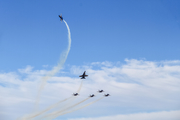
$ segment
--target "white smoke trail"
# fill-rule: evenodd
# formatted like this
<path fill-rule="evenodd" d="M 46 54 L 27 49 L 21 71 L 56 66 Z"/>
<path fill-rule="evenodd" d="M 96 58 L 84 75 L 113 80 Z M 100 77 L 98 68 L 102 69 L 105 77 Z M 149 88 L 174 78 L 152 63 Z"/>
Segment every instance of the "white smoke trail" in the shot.
<path fill-rule="evenodd" d="M 78 97 L 76 96 L 75 95 L 73 99 L 72 99 L 62 107 L 62 109 L 67 107 L 68 105 L 72 105 L 70 104 Z M 83 84 L 83 80 L 82 80 L 80 85 L 77 91 L 77 93 L 79 93 L 81 89 Z"/>
<path fill-rule="evenodd" d="M 104 98 L 104 96 L 94 101 L 80 107 L 76 109 L 69 111 L 65 112 L 67 111 L 63 112 L 60 112 L 56 114 L 55 113 L 52 117 L 53 119 L 58 117 L 58 116 L 62 115 L 76 111 L 84 108 L 90 105 L 95 103 L 96 102 L 97 102 L 102 99 Z"/>
<path fill-rule="evenodd" d="M 61 103 L 68 100 L 69 99 L 73 97 L 68 97 L 70 98 L 67 98 L 56 103 L 41 111 L 35 114 L 31 115 L 30 115 L 24 119 L 26 119 L 26 120 L 34 118 L 52 109 L 59 105 Z"/>
<path fill-rule="evenodd" d="M 64 20 L 63 20 L 66 25 L 68 32 L 68 46 L 66 50 L 61 54 L 60 59 L 60 60 L 57 66 L 55 66 L 52 70 L 48 72 L 46 76 L 42 78 L 42 82 L 40 88 L 38 92 L 36 103 L 36 105 L 38 105 L 40 96 L 40 94 L 45 85 L 47 80 L 53 76 L 61 69 L 62 69 L 63 66 L 66 60 L 71 47 L 71 35 L 69 27 L 66 21 Z"/>
<path fill-rule="evenodd" d="M 71 105 L 71 103 L 78 97 L 76 96 L 75 95 L 73 99 L 72 99 L 62 107 L 61 108 L 61 109 L 65 109 L 67 106 Z M 81 89 L 83 84 L 83 80 L 82 80 L 80 85 L 77 91 L 77 93 L 79 93 Z M 55 113 L 55 112 L 54 111 L 54 113 Z"/>
<path fill-rule="evenodd" d="M 56 117 L 55 118 L 61 115 L 62 115 L 76 111 L 84 108 L 92 104 L 94 104 L 94 103 L 99 101 L 100 100 L 104 98 L 105 97 L 102 97 L 94 101 L 80 107 L 76 109 L 69 111 L 56 115 Z"/>
<path fill-rule="evenodd" d="M 44 116 L 43 118 L 49 118 L 49 117 L 53 118 L 59 114 L 69 109 L 71 109 L 76 106 L 84 102 L 90 98 L 90 97 L 87 98 L 73 105 L 62 110 L 51 113 Z"/>
<path fill-rule="evenodd" d="M 78 88 L 77 93 L 79 93 L 81 89 L 83 84 L 83 80 L 82 79 L 79 89 Z"/>
<path fill-rule="evenodd" d="M 73 99 L 71 96 L 72 99 L 65 104 L 63 104 L 65 105 L 61 107 L 61 109 L 65 109 L 67 106 L 71 105 L 71 104 L 77 97 L 78 96 L 73 96 Z M 83 80 L 82 80 L 80 85 L 77 91 L 77 93 L 79 93 L 81 89 L 83 84 Z M 56 105 L 54 108 L 57 107 Z"/>
<path fill-rule="evenodd" d="M 26 120 L 34 118 L 52 109 L 56 107 L 61 103 L 66 101 L 72 98 L 74 96 L 67 98 L 56 103 L 41 111 L 32 115 L 28 115 L 28 117 L 27 117 L 22 118 Z M 73 102 L 72 101 L 77 97 L 74 97 L 74 98 L 64 105 L 65 106 L 61 108 L 65 108 L 67 105 L 71 105 L 69 104 Z M 82 87 L 83 81 L 84 80 L 82 80 L 80 85 L 77 91 L 77 93 L 79 93 Z"/>

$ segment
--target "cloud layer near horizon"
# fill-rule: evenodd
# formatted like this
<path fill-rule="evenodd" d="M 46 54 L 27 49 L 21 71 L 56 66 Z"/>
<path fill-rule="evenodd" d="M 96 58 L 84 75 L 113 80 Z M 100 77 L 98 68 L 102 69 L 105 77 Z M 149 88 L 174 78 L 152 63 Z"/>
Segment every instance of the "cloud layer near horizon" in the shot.
<path fill-rule="evenodd" d="M 157 62 L 142 60 L 137 60 L 133 59 L 131 60 L 125 59 L 126 63 L 96 62 L 88 65 L 82 66 L 72 66 L 70 70 L 69 75 L 65 74 L 61 76 L 55 76 L 50 79 L 45 87 L 44 91 L 42 92 L 41 101 L 39 108 L 43 109 L 52 104 L 58 101 L 68 97 L 77 90 L 81 80 L 77 77 L 69 77 L 71 76 L 79 76 L 85 69 L 89 76 L 84 82 L 79 98 L 81 99 L 85 98 L 90 94 L 96 93 L 98 89 L 103 89 L 106 93 L 110 93 L 111 96 L 103 99 L 94 105 L 86 108 L 69 117 L 74 117 L 79 116 L 89 118 L 86 120 L 101 120 L 101 116 L 107 116 L 107 115 L 111 117 L 115 115 L 119 116 L 123 118 L 123 114 L 127 114 L 138 113 L 136 117 L 138 120 L 138 115 L 146 116 L 146 112 L 161 111 L 153 114 L 158 114 L 162 117 L 165 111 L 172 111 L 179 112 L 180 108 L 180 65 L 180 61 L 163 61 Z M 18 72 L 0 73 L 0 89 L 1 93 L 0 104 L 0 118 L 3 119 L 10 120 L 18 117 L 32 111 L 35 99 L 40 82 L 40 79 L 49 71 L 43 70 L 33 70 L 33 67 L 29 66 L 23 69 L 18 69 Z M 97 97 L 102 95 L 98 94 Z M 92 117 L 91 119 L 88 117 Z"/>
<path fill-rule="evenodd" d="M 121 115 L 107 116 L 103 117 L 89 118 L 84 118 L 70 119 L 67 120 L 179 120 L 180 116 L 180 111 L 163 111 L 161 112 L 144 113 L 139 113 L 133 114 Z"/>

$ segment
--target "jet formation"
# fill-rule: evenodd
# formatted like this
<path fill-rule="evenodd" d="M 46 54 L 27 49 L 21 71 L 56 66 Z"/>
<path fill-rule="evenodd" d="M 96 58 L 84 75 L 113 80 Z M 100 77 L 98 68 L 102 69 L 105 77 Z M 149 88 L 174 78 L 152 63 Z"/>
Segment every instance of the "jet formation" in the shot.
<path fill-rule="evenodd" d="M 84 73 L 78 77 L 81 77 L 81 79 L 87 79 L 85 78 L 89 75 L 86 75 L 86 71 L 84 71 Z M 98 90 L 99 94 L 100 93 L 104 92 L 104 90 Z M 74 96 L 80 95 L 77 93 L 73 93 L 73 97 Z M 110 94 L 104 94 L 105 98 L 106 97 L 110 96 Z M 94 97 L 96 95 L 92 94 L 88 97 Z"/>

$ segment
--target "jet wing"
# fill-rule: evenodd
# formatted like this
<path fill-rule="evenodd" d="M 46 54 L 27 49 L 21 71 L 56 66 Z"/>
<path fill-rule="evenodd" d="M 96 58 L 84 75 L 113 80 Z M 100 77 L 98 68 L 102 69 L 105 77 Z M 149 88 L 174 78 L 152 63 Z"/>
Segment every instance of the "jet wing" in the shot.
<path fill-rule="evenodd" d="M 82 75 L 78 76 L 81 77 L 82 77 Z"/>

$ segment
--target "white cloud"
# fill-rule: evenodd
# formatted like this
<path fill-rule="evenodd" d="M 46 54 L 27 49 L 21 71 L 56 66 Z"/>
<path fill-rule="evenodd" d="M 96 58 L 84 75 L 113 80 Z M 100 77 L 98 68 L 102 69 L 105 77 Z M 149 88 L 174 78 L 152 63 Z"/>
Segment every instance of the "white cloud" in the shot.
<path fill-rule="evenodd" d="M 89 118 L 84 118 L 70 119 L 67 120 L 179 120 L 180 118 L 180 111 L 163 111 L 159 112 L 145 113 L 130 114 L 124 115 L 105 116 L 105 117 Z"/>
<path fill-rule="evenodd" d="M 84 80 L 83 86 L 81 90 L 80 95 L 77 100 L 85 98 L 90 94 L 95 93 L 96 97 L 90 100 L 97 99 L 102 94 L 97 94 L 97 90 L 101 89 L 105 90 L 105 93 L 110 93 L 111 96 L 100 101 L 94 106 L 86 108 L 82 111 L 78 112 L 77 113 L 79 116 L 81 112 L 86 116 L 92 116 L 94 115 L 99 116 L 112 115 L 116 114 L 123 113 L 120 117 L 123 117 L 123 114 L 128 114 L 136 112 L 157 111 L 163 111 L 180 110 L 180 95 L 180 61 L 163 61 L 157 62 L 141 60 L 137 60 L 133 59 L 131 60 L 125 59 L 126 63 L 125 64 L 106 62 L 98 62 L 94 63 L 84 66 L 73 66 L 70 70 L 70 75 L 73 74 L 77 76 L 76 78 L 67 76 L 55 76 L 48 80 L 47 84 L 42 92 L 40 105 L 40 109 L 46 108 L 47 106 L 70 96 L 78 90 L 81 81 L 78 77 L 85 69 L 87 72 L 88 78 Z M 34 103 L 41 80 L 42 76 L 43 76 L 48 72 L 45 70 L 33 70 L 34 67 L 28 66 L 24 69 L 18 69 L 17 73 L 13 72 L 7 73 L 0 73 L 0 118 L 3 117 L 10 120 L 22 115 L 26 113 L 30 113 L 33 109 Z M 156 114 L 156 113 L 140 113 L 136 115 L 142 115 Z M 173 112 L 168 112 L 168 114 L 172 114 L 177 111 L 171 111 Z M 162 114 L 167 112 L 161 112 L 157 114 Z M 11 116 L 13 118 L 8 118 Z"/>

